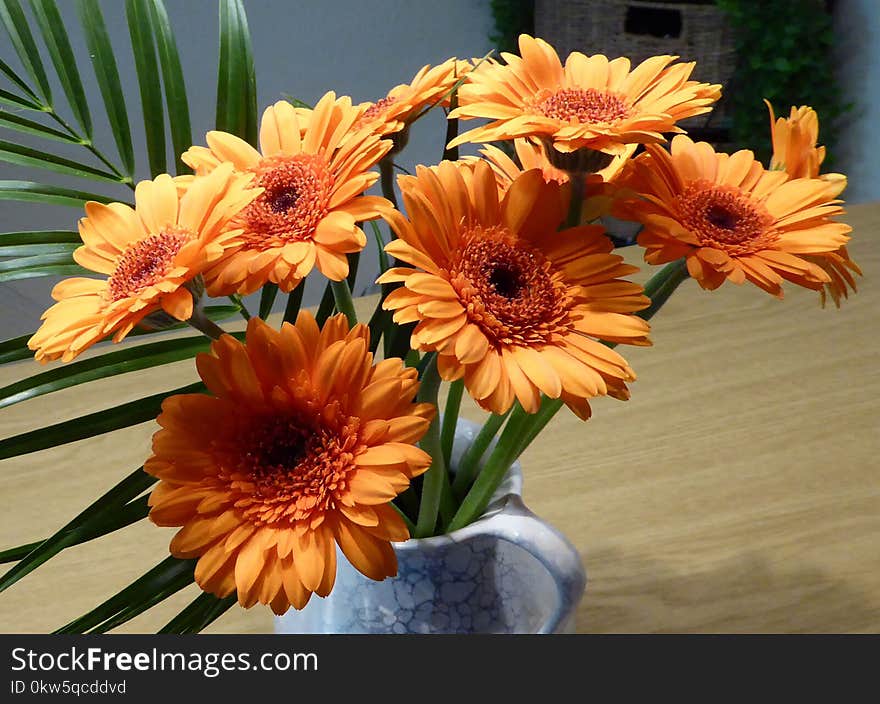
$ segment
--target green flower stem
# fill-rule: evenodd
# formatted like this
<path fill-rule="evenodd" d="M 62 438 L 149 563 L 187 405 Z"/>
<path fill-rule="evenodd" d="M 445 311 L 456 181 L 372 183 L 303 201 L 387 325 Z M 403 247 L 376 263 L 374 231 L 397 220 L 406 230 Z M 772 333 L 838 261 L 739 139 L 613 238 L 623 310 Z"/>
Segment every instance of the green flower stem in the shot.
<path fill-rule="evenodd" d="M 317 310 L 315 316 L 316 321 L 319 327 L 323 327 L 323 325 L 329 317 L 333 314 L 335 307 L 334 296 L 331 284 L 328 280 Z"/>
<path fill-rule="evenodd" d="M 488 418 L 472 443 L 464 453 L 458 466 L 452 487 L 454 495 L 462 496 L 473 482 L 478 470 L 480 461 L 494 438 L 510 414 L 510 409 L 502 415 L 493 414 Z"/>
<path fill-rule="evenodd" d="M 205 315 L 202 306 L 196 305 L 193 310 L 192 316 L 186 321 L 192 327 L 201 332 L 211 339 L 215 340 L 227 333 L 222 328 L 212 321 Z"/>
<path fill-rule="evenodd" d="M 458 136 L 459 130 L 459 122 L 457 118 L 447 118 L 447 127 L 444 147 L 443 160 L 456 161 L 459 157 L 459 147 L 448 148 L 448 144 Z M 449 110 L 450 112 L 458 107 L 458 94 L 457 89 L 454 89 L 450 97 Z"/>
<path fill-rule="evenodd" d="M 377 247 L 377 252 L 379 260 L 379 264 L 380 274 L 385 272 L 390 266 L 388 257 L 384 250 L 385 244 L 384 238 L 379 227 L 375 221 L 369 221 L 369 224 L 372 230 Z"/>
<path fill-rule="evenodd" d="M 383 289 L 383 293 L 380 297 L 369 320 L 368 325 L 370 333 L 370 341 L 369 352 L 375 353 L 384 334 L 388 329 L 389 323 L 392 322 L 391 312 L 381 308 L 385 298 L 385 293 Z"/>
<path fill-rule="evenodd" d="M 464 383 L 462 378 L 450 384 L 450 385 L 443 417 L 441 435 L 441 444 L 445 465 L 449 467 L 456 427 L 459 414 L 464 388 Z"/>
<path fill-rule="evenodd" d="M 403 356 L 403 359 L 405 366 L 418 368 L 423 361 L 421 357 L 419 352 L 413 349 L 409 349 Z"/>
<path fill-rule="evenodd" d="M 403 509 L 395 504 L 394 502 L 391 502 L 391 505 L 402 519 L 404 522 L 411 536 L 416 532 L 416 526 Z"/>
<path fill-rule="evenodd" d="M 232 294 L 227 297 L 237 307 L 239 312 L 245 321 L 248 321 L 252 317 L 245 305 L 240 295 L 236 294 Z"/>
<path fill-rule="evenodd" d="M 569 172 L 571 190 L 568 215 L 565 224 L 565 229 L 580 226 L 580 221 L 585 185 L 585 179 L 584 174 L 577 172 Z"/>
<path fill-rule="evenodd" d="M 651 278 L 645 286 L 645 293 L 651 300 L 651 305 L 635 314 L 645 320 L 649 320 L 659 311 L 679 285 L 689 277 L 685 257 L 667 265 Z"/>
<path fill-rule="evenodd" d="M 409 519 L 413 526 L 410 530 L 411 536 L 415 531 L 415 526 L 414 519 L 417 517 L 419 508 L 419 493 L 415 485 L 411 484 L 407 489 L 396 497 L 393 502 L 396 510 L 405 514 Z"/>
<path fill-rule="evenodd" d="M 287 322 L 294 323 L 298 315 L 303 299 L 305 285 L 305 281 L 301 281 L 288 295 L 282 322 Z"/>
<path fill-rule="evenodd" d="M 564 404 L 560 399 L 552 399 L 543 395 L 542 396 L 541 404 L 537 413 L 535 414 L 526 421 L 524 431 L 518 442 L 518 450 L 515 457 L 519 457 L 531 443 L 541 432 Z"/>
<path fill-rule="evenodd" d="M 384 330 L 384 353 L 386 358 L 395 357 L 406 358 L 410 347 L 410 340 L 412 331 L 415 327 L 415 322 L 403 325 L 396 325 Z M 398 206 L 394 186 L 394 170 L 393 155 L 389 153 L 380 162 L 380 183 L 383 196 L 387 199 L 397 208 Z M 382 286 L 382 301 L 394 290 L 402 285 L 401 282 Z M 390 263 L 392 267 L 410 266 L 405 262 L 396 258 Z M 391 235 L 393 241 L 394 235 L 392 230 Z"/>
<path fill-rule="evenodd" d="M 382 306 L 387 296 L 393 289 L 392 284 L 382 284 L 380 288 L 381 293 L 368 324 L 370 331 L 370 351 L 375 353 L 382 338 L 388 330 L 391 319 L 391 312 L 383 310 Z M 376 222 L 370 220 L 369 224 L 373 232 L 377 247 L 380 274 L 384 273 L 391 266 L 388 256 L 384 251 L 385 243 L 384 238 Z"/>
<path fill-rule="evenodd" d="M 521 436 L 527 415 L 517 403 L 495 448 L 447 527 L 447 531 L 451 532 L 470 524 L 480 516 L 488 505 L 492 495 L 500 485 L 506 473 L 516 458 L 519 446 L 518 439 Z"/>
<path fill-rule="evenodd" d="M 346 280 L 347 280 L 349 288 L 353 291 L 355 288 L 356 279 L 359 265 L 360 252 L 355 252 L 347 255 L 349 266 L 349 273 Z"/>
<path fill-rule="evenodd" d="M 411 351 L 411 335 L 417 323 L 407 323 L 405 324 L 395 324 L 387 331 L 386 338 L 385 354 L 386 358 L 391 357 L 398 357 L 403 359 L 407 359 Z"/>
<path fill-rule="evenodd" d="M 358 321 L 350 288 L 346 280 L 340 281 L 331 281 L 330 284 L 337 311 L 338 310 L 346 316 L 350 327 L 354 327 Z"/>
<path fill-rule="evenodd" d="M 380 172 L 380 185 L 383 196 L 392 203 L 395 208 L 398 208 L 397 200 L 394 188 L 394 170 L 393 161 L 390 154 L 381 160 L 379 164 Z"/>
<path fill-rule="evenodd" d="M 440 511 L 441 499 L 444 492 L 444 484 L 448 485 L 448 478 L 441 445 L 440 418 L 438 413 L 432 421 L 426 434 L 419 445 L 432 457 L 432 464 L 423 477 L 423 487 L 414 537 L 422 538 L 434 535 Z M 418 395 L 418 401 L 436 404 L 441 381 L 436 364 L 436 353 L 430 355 L 430 361 L 424 370 Z M 449 494 L 451 499 L 451 488 Z"/>

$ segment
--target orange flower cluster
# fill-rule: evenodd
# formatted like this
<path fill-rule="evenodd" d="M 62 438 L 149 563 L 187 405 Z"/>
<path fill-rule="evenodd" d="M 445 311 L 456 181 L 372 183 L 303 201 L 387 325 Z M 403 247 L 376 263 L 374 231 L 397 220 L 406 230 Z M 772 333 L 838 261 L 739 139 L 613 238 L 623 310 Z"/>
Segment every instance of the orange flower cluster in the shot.
<path fill-rule="evenodd" d="M 277 101 L 263 113 L 258 146 L 216 130 L 182 156 L 195 175 L 144 181 L 135 190 L 135 206 L 88 204 L 79 228 L 83 243 L 75 261 L 107 278 L 72 278 L 56 286 L 43 325 L 29 342 L 38 360 L 71 359 L 106 336 L 118 341 L 160 310 L 180 322 L 193 317 L 203 287 L 209 297 L 253 293 L 270 284 L 290 293 L 315 269 L 334 283 L 349 276 L 349 256 L 366 247 L 362 222 L 384 218 L 395 235 L 384 250 L 398 261 L 376 281 L 393 289 L 382 302 L 415 351 L 436 355 L 436 371 L 444 381 L 460 380 L 478 405 L 497 415 L 517 406 L 531 414 L 552 398 L 585 420 L 591 413 L 589 398 L 606 395 L 625 400 L 636 374 L 614 345 L 650 345 L 648 323 L 637 314 L 651 304 L 642 287 L 625 279 L 637 269 L 624 263 L 597 219 L 608 212 L 643 224 L 638 240 L 650 265 L 685 259 L 688 273 L 705 289 L 747 281 L 780 298 L 784 280 L 819 291 L 839 305 L 861 272 L 845 250 L 851 227 L 838 221 L 845 176 L 819 173 L 825 150 L 818 146 L 818 118 L 808 107 L 793 108 L 789 118 L 771 119 L 774 159 L 766 169 L 747 150 L 725 155 L 680 133 L 679 120 L 709 111 L 721 87 L 691 80 L 694 65 L 658 55 L 633 68 L 628 60 L 572 53 L 563 63 L 548 43 L 523 35 L 519 55 L 474 65 L 454 59 L 423 70 L 373 104 L 327 93 L 312 110 Z M 146 471 L 161 480 L 149 498 L 154 523 L 180 528 L 170 544 L 175 557 L 198 558 L 195 576 L 202 589 L 223 597 L 236 592 L 240 605 L 268 604 L 276 614 L 331 592 L 336 571 L 337 548 L 363 575 L 380 580 L 397 572 L 393 544 L 410 536 L 392 501 L 432 465 L 432 457 L 417 446 L 437 413 L 432 403 L 415 403 L 419 373 L 396 358 L 374 361 L 367 328 L 333 316 L 321 326 L 306 312 L 277 330 L 252 317 L 243 343 L 222 334 L 196 364 L 209 393 L 170 397 L 164 402 Z M 448 108 L 450 92 L 463 79 L 451 118 L 486 118 L 491 122 L 452 139 L 449 148 L 470 141 L 514 140 L 508 151 L 485 144 L 478 155 L 419 168 L 398 180 L 404 207 L 367 192 L 379 177 L 374 168 L 393 151 L 390 135 L 404 131 L 425 110 L 438 104 Z"/>

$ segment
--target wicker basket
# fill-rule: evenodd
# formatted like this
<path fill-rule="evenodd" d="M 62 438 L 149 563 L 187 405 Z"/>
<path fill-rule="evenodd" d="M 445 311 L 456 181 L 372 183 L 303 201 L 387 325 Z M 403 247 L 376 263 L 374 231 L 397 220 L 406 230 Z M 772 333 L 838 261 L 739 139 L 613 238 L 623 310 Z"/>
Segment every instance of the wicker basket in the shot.
<path fill-rule="evenodd" d="M 548 41 L 562 57 L 573 51 L 580 51 L 588 55 L 600 53 L 610 57 L 628 56 L 634 65 L 650 56 L 669 54 L 680 56 L 682 60 L 698 62 L 692 78 L 705 82 L 726 85 L 733 73 L 736 58 L 733 33 L 722 11 L 714 5 L 650 0 L 535 0 L 535 35 Z M 716 125 L 722 117 L 723 100 L 708 117 Z M 707 124 L 707 116 L 701 116 L 690 121 L 693 126 Z"/>

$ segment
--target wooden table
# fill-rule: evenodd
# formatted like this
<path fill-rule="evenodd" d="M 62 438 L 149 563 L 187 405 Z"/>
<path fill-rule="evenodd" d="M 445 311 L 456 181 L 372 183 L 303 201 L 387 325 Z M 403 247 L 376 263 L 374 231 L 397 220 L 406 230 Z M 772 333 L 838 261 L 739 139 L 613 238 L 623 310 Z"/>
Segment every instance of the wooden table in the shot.
<path fill-rule="evenodd" d="M 711 294 L 687 281 L 654 321 L 654 347 L 623 350 L 639 376 L 629 403 L 598 399 L 589 423 L 562 412 L 524 455 L 526 501 L 534 511 L 561 529 L 581 551 L 588 573 L 588 589 L 577 617 L 580 632 L 880 632 L 880 379 L 877 335 L 880 270 L 880 205 L 852 206 L 848 217 L 856 232 L 850 251 L 865 273 L 857 293 L 840 310 L 819 308 L 817 294 L 790 285 L 783 303 L 750 286 L 728 285 Z M 0 463 L 0 542 L 6 547 L 41 538 L 54 530 L 147 457 L 153 424 L 144 425 Z M 64 552 L 0 596 L 0 632 L 50 631 L 96 605 L 165 557 L 172 532 L 143 521 L 117 533 Z M 193 381 L 195 365 L 185 363 L 134 373 L 18 404 L 0 412 L 3 437 Z M 267 632 L 272 627 L 269 610 L 233 608 L 210 628 L 210 632 Z M 155 631 L 198 593 L 193 586 L 121 629 L 139 632 Z M 0 366 L 2 386 L 39 370 L 34 362 Z M 632 247 L 625 254 L 635 263 L 641 252 Z M 482 415 L 470 406 L 465 415 L 477 421 Z"/>

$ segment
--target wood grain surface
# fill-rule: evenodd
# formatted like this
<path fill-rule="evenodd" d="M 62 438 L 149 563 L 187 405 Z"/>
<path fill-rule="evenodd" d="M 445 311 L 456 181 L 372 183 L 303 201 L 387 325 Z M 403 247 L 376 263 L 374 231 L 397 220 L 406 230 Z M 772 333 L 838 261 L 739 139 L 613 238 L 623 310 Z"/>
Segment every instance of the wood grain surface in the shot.
<path fill-rule="evenodd" d="M 562 411 L 523 457 L 526 501 L 533 510 L 560 529 L 578 547 L 588 571 L 588 587 L 576 621 L 580 632 L 880 632 L 880 363 L 877 328 L 880 303 L 880 205 L 852 206 L 847 217 L 855 229 L 851 252 L 864 271 L 857 293 L 839 309 L 820 309 L 816 293 L 789 286 L 782 302 L 749 285 L 705 292 L 688 280 L 653 322 L 653 348 L 621 349 L 639 375 L 630 402 L 596 399 L 593 418 L 585 423 Z M 148 424 L 0 462 L 0 545 L 6 547 L 46 537 L 146 458 L 155 424 Z M 165 557 L 172 532 L 142 521 L 119 532 L 66 551 L 0 595 L 0 632 L 46 632 L 61 626 L 117 591 Z M 191 382 L 197 378 L 191 361 L 111 378 L 18 404 L 0 411 L 0 436 L 5 437 Z M 272 624 L 269 610 L 235 608 L 219 619 L 207 632 L 269 632 Z M 153 632 L 198 594 L 193 586 L 119 629 L 128 632 Z M 0 366 L 0 386 L 41 370 L 31 361 Z M 641 251 L 628 247 L 626 259 L 636 264 Z M 483 415 L 470 405 L 464 414 L 477 421 Z M 372 299 L 358 302 L 366 311 Z"/>

